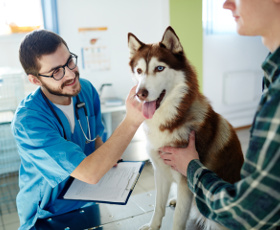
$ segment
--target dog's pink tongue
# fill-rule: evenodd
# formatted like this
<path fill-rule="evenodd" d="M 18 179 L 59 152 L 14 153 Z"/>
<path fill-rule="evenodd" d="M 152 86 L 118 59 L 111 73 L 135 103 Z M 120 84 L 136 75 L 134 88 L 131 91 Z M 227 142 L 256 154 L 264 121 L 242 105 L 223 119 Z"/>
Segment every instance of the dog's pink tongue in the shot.
<path fill-rule="evenodd" d="M 146 116 L 144 117 L 148 119 L 152 118 L 154 113 L 155 113 L 156 107 L 156 101 L 151 101 L 153 102 L 145 102 L 143 105 L 143 115 Z"/>

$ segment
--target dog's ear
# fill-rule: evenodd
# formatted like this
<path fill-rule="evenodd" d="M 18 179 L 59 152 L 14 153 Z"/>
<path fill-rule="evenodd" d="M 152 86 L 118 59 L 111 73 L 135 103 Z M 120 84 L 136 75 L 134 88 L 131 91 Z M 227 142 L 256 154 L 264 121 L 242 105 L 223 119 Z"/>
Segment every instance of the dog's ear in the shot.
<path fill-rule="evenodd" d="M 136 52 L 145 44 L 141 42 L 134 34 L 130 33 L 128 33 L 128 40 L 129 54 L 130 52 L 129 57 L 130 59 L 134 56 L 135 52 Z"/>
<path fill-rule="evenodd" d="M 166 47 L 166 48 L 170 50 L 174 53 L 178 53 L 183 52 L 183 48 L 180 42 L 178 37 L 172 27 L 169 26 L 165 31 L 161 42 L 160 43 Z"/>

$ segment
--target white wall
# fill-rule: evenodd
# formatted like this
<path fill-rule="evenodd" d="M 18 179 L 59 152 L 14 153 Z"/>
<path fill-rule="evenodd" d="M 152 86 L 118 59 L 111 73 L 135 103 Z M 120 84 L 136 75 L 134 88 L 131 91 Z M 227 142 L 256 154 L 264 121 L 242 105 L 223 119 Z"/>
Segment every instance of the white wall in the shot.
<path fill-rule="evenodd" d="M 249 125 L 251 124 L 261 95 L 262 85 L 262 77 L 263 75 L 261 65 L 268 53 L 268 50 L 263 46 L 260 37 L 243 37 L 236 34 L 231 35 L 204 35 L 203 42 L 203 91 L 210 101 L 216 112 L 222 114 L 235 127 L 239 127 Z"/>
<path fill-rule="evenodd" d="M 10 68 L 21 69 L 21 65 L 20 64 L 18 55 L 20 42 L 23 38 L 25 34 L 14 34 L 12 35 L 4 35 L 0 36 L 0 68 L 4 67 L 5 68 L 9 67 Z"/>
<path fill-rule="evenodd" d="M 104 26 L 108 27 L 109 39 L 108 45 L 111 56 L 111 69 L 107 71 L 89 71 L 81 69 L 81 58 L 79 63 L 80 67 L 81 76 L 90 80 L 97 89 L 104 83 L 112 83 L 113 85 L 108 92 L 104 88 L 104 93 L 110 94 L 124 98 L 127 96 L 129 90 L 133 84 L 128 63 L 129 62 L 128 55 L 127 36 L 128 32 L 132 32 L 141 40 L 148 43 L 160 41 L 165 30 L 169 23 L 169 0 L 124 0 L 120 1 L 104 0 L 85 0 L 81 1 L 73 0 L 58 0 L 58 6 L 59 24 L 60 34 L 66 41 L 72 51 L 81 57 L 81 43 L 78 28 L 93 27 L 100 27 Z"/>

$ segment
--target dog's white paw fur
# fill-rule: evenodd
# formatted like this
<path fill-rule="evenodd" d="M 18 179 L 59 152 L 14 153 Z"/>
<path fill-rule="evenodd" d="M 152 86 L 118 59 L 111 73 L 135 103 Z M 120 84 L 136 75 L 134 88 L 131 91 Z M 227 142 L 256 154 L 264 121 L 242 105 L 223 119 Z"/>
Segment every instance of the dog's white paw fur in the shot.
<path fill-rule="evenodd" d="M 153 228 L 149 225 L 151 224 L 146 224 L 142 226 L 138 229 L 141 230 L 159 230 L 159 228 Z"/>

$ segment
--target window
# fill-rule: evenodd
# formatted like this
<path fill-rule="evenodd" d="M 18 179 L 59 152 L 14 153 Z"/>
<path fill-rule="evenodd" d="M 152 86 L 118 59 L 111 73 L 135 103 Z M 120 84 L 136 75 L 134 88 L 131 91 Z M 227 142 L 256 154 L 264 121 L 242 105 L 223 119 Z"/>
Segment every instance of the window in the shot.
<path fill-rule="evenodd" d="M 57 0 L 41 0 L 44 24 L 45 29 L 55 32 L 55 33 L 59 34 L 58 20 L 57 5 Z"/>
<path fill-rule="evenodd" d="M 229 10 L 223 9 L 223 6 L 224 0 L 203 0 L 203 28 L 205 32 L 207 35 L 216 34 L 232 34 L 236 33 L 236 24 L 232 16 L 232 14 Z"/>
<path fill-rule="evenodd" d="M 40 0 L 0 0 L 0 35 L 7 34 L 25 32 L 29 32 L 35 29 L 43 28 L 43 22 L 41 2 Z"/>
<path fill-rule="evenodd" d="M 29 32 L 35 29 L 39 29 L 44 28 L 52 31 L 58 33 L 58 31 L 57 3 L 56 0 L 0 0 L 0 35 L 10 34 L 15 33 Z"/>

